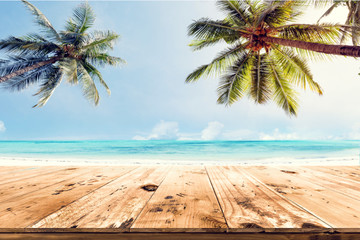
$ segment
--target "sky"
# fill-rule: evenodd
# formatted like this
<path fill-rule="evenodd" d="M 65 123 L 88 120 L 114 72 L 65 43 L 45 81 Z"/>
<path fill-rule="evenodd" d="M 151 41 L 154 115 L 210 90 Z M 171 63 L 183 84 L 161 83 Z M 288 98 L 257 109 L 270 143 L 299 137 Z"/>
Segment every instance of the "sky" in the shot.
<path fill-rule="evenodd" d="M 112 92 L 111 96 L 107 96 L 105 89 L 100 89 L 101 99 L 97 108 L 82 96 L 80 86 L 71 86 L 65 82 L 57 88 L 47 105 L 41 108 L 31 108 L 39 100 L 33 95 L 37 89 L 37 85 L 21 92 L 10 92 L 0 87 L 0 140 L 151 140 L 160 139 L 183 140 L 317 140 L 360 139 L 360 75 L 360 61 L 350 58 L 339 57 L 329 61 L 309 62 L 315 80 L 323 87 L 324 95 L 320 96 L 312 92 L 299 90 L 300 107 L 297 117 L 290 117 L 273 103 L 258 105 L 245 98 L 229 107 L 216 104 L 218 78 L 202 79 L 195 83 L 187 85 L 184 81 L 187 75 L 199 66 L 209 62 L 224 46 L 211 47 L 194 53 L 188 45 L 192 39 L 187 36 L 187 26 L 195 20 L 204 17 L 219 19 L 224 16 L 216 9 L 215 1 L 89 1 L 97 17 L 93 29 L 112 30 L 120 34 L 121 38 L 111 53 L 126 60 L 127 64 L 119 68 L 105 67 L 101 71 Z M 39 30 L 33 21 L 33 17 L 20 1 L 0 1 L 0 40 L 12 36 L 22 36 Z M 61 30 L 74 9 L 80 2 L 72 1 L 32 1 L 36 6 L 46 15 L 56 29 Z M 315 23 L 325 9 L 316 9 L 310 8 L 301 21 L 305 23 Z M 339 9 L 325 21 L 341 23 L 345 21 L 346 9 Z"/>

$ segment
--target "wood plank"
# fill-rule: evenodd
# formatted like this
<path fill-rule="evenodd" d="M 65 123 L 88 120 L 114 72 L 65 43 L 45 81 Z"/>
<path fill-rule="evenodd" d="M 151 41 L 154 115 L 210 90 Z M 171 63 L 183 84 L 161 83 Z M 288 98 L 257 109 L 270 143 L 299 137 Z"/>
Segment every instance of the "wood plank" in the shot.
<path fill-rule="evenodd" d="M 159 185 L 166 175 L 171 167 L 138 167 L 137 169 L 125 174 L 114 181 L 98 189 L 43 219 L 30 227 L 37 228 L 117 228 L 117 231 L 128 231 L 135 218 L 136 218 L 154 192 L 145 190 L 141 187 L 149 183 Z"/>
<path fill-rule="evenodd" d="M 306 166 L 306 168 L 330 174 L 333 176 L 341 177 L 346 179 L 350 179 L 354 181 L 360 182 L 360 173 L 359 173 L 353 170 L 357 168 L 354 166 L 349 167 L 341 166 L 333 166 L 329 167 L 319 166 Z"/>
<path fill-rule="evenodd" d="M 360 214 L 359 201 L 346 196 L 300 178 L 296 174 L 271 167 L 262 166 L 260 167 L 245 167 L 246 171 L 288 199 L 314 214 L 328 223 L 333 227 L 338 228 L 360 228 Z"/>
<path fill-rule="evenodd" d="M 16 199 L 12 199 L 6 202 L 0 204 L 0 227 L 13 227 L 22 228 L 34 223 L 74 201 L 120 176 L 135 168 L 133 167 L 123 167 L 119 168 L 107 167 L 100 167 L 92 168 L 86 167 L 86 168 L 75 170 L 73 174 L 75 178 L 66 180 L 35 192 L 37 194 L 29 194 L 22 198 Z M 54 173 L 54 179 L 57 179 L 57 175 Z M 79 175 L 78 172 L 84 173 Z"/>
<path fill-rule="evenodd" d="M 36 191 L 43 189 L 62 182 L 89 172 L 93 171 L 94 167 L 79 168 L 71 167 L 72 168 L 66 167 L 68 168 L 62 168 L 55 171 L 48 171 L 42 174 L 36 175 L 38 176 L 22 179 L 5 184 L 1 185 L 0 192 L 0 203 L 8 202 L 12 199 L 19 198 L 26 198 L 26 194 L 36 194 Z M 56 176 L 56 178 L 53 177 Z"/>
<path fill-rule="evenodd" d="M 300 228 L 304 231 L 313 231 L 316 229 L 330 227 L 329 225 L 324 223 L 315 217 L 287 200 L 276 192 L 270 189 L 261 182 L 256 180 L 238 167 L 207 166 L 206 168 L 225 216 L 230 232 L 259 231 L 263 231 L 263 228 L 271 229 L 280 228 Z"/>
<path fill-rule="evenodd" d="M 143 210 L 130 229 L 131 232 L 156 232 L 160 231 L 173 232 L 204 232 L 208 231 L 215 232 L 222 232 L 226 231 L 227 227 L 226 223 L 204 167 L 189 166 L 183 167 L 175 167 L 167 176 Z"/>
<path fill-rule="evenodd" d="M 64 169 L 64 167 L 52 166 L 50 167 L 30 167 L 22 169 L 19 170 L 14 172 L 10 171 L 9 172 L 5 174 L 5 173 L 0 175 L 0 185 L 7 184 L 15 181 L 19 181 L 19 180 L 32 178 L 40 175 L 49 173 L 50 172 L 55 172 L 59 170 L 60 169 Z"/>
<path fill-rule="evenodd" d="M 305 167 L 295 166 L 286 166 L 282 167 L 276 167 L 282 170 L 287 171 L 298 172 L 297 176 L 302 179 L 306 180 L 336 192 L 343 194 L 352 198 L 360 201 L 360 184 L 356 181 L 350 179 L 346 179 L 342 177 L 338 177 L 338 176 L 310 169 Z"/>
<path fill-rule="evenodd" d="M 17 171 L 21 171 L 28 170 L 32 168 L 36 168 L 37 167 L 21 166 L 0 166 L 0 176 L 4 176 L 2 175 L 13 173 Z"/>
<path fill-rule="evenodd" d="M 143 239 L 152 240 L 196 240 L 246 240 L 357 240 L 360 238 L 360 234 L 356 233 L 300 233 L 245 233 L 169 233 L 73 233 L 32 233 L 0 234 L 0 239 L 13 240 L 29 240 L 33 239 L 50 240 L 58 239 L 59 240 L 97 240 L 101 239 L 112 240 L 145 240 Z"/>

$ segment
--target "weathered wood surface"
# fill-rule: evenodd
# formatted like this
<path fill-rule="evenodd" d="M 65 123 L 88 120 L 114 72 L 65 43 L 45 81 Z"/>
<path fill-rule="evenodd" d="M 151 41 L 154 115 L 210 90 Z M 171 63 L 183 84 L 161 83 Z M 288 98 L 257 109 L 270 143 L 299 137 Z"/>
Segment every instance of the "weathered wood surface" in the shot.
<path fill-rule="evenodd" d="M 67 206 L 52 214 L 30 227 L 37 228 L 116 228 L 120 230 L 127 231 L 135 219 L 143 208 L 154 192 L 145 190 L 141 187 L 150 183 L 155 185 L 159 185 L 168 172 L 169 167 L 139 167 L 125 174 L 108 184 L 98 189 Z"/>
<path fill-rule="evenodd" d="M 14 180 L 5 184 L 0 185 L 0 203 L 9 203 L 12 199 L 16 201 L 20 198 L 26 198 L 26 194 L 38 194 L 35 192 L 40 190 L 65 181 L 70 180 L 85 173 L 93 171 L 89 168 L 79 169 L 76 171 L 70 169 L 74 168 L 59 168 L 56 170 L 49 171 L 42 173 L 40 173 L 35 177 L 26 178 L 18 180 Z"/>
<path fill-rule="evenodd" d="M 9 170 L 5 172 L 7 173 L 0 174 L 0 184 L 6 184 L 17 181 L 25 179 L 30 179 L 34 177 L 37 177 L 43 174 L 54 173 L 59 170 L 59 167 L 28 167 L 24 168 L 16 168 L 16 170 Z M 60 168 L 63 169 L 63 167 Z"/>
<path fill-rule="evenodd" d="M 336 192 L 340 193 L 360 201 L 360 183 L 357 181 L 336 176 L 337 175 L 331 175 L 318 171 L 314 170 L 304 167 L 295 166 L 295 167 L 290 166 L 282 167 L 289 171 L 297 172 L 300 178 L 304 179 L 311 182 Z"/>
<path fill-rule="evenodd" d="M 112 240 L 186 240 L 262 240 L 359 240 L 359 234 L 355 233 L 304 233 L 300 234 L 294 233 L 240 233 L 80 233 L 38 233 L 18 234 L 20 233 L 12 234 L 0 234 L 0 239 L 13 240 L 31 240 L 35 239 L 48 240 L 55 240 L 53 239 L 62 240 L 97 240 L 101 239 Z"/>
<path fill-rule="evenodd" d="M 131 231 L 143 232 L 166 231 L 188 232 L 195 231 L 199 232 L 203 231 L 222 232 L 226 231 L 227 227 L 226 223 L 204 167 L 186 166 L 188 167 L 179 167 L 175 168 L 169 173 L 132 226 Z"/>
<path fill-rule="evenodd" d="M 100 187 L 119 176 L 119 175 L 128 171 L 134 167 L 126 167 L 119 169 L 116 171 L 111 167 L 95 167 L 93 168 L 88 167 L 84 168 L 66 168 L 68 171 L 72 172 L 65 181 L 55 175 L 51 180 L 56 183 L 47 187 L 18 198 L 8 200 L 4 202 L 0 203 L 0 227 L 15 227 L 22 228 L 27 227 L 43 218 L 96 189 Z"/>
<path fill-rule="evenodd" d="M 286 167 L 280 168 L 262 166 L 260 167 L 245 167 L 246 171 L 282 195 L 289 200 L 295 203 L 299 206 L 315 215 L 335 228 L 360 228 L 360 205 L 359 201 L 314 183 L 318 180 L 313 178 L 313 182 L 303 178 L 301 173 L 295 172 L 290 170 Z"/>
<path fill-rule="evenodd" d="M 52 239 L 91 239 L 87 232 L 102 234 L 97 236 L 106 239 L 142 239 L 148 236 L 156 236 L 160 239 L 182 239 L 186 236 L 190 239 L 255 239 L 297 239 L 301 240 L 324 239 L 360 239 L 360 170 L 359 166 L 349 167 L 296 167 L 286 166 L 282 167 L 198 166 L 175 166 L 169 167 L 147 166 L 102 167 L 0 167 L 0 239 L 29 239 L 33 238 Z M 146 191 L 142 187 L 148 183 L 159 187 L 155 191 Z M 184 235 L 180 232 L 199 232 L 196 234 Z M 151 232 L 151 235 L 142 234 L 138 232 Z M 47 232 L 44 236 L 36 231 Z M 215 232 L 209 235 L 206 231 Z M 172 232 L 170 236 L 164 233 Z"/>
<path fill-rule="evenodd" d="M 311 169 L 315 170 L 329 174 L 329 178 L 331 176 L 343 177 L 341 178 L 352 180 L 359 182 L 360 182 L 360 172 L 359 167 L 353 166 L 335 166 L 331 167 L 315 166 L 307 166 L 305 167 Z"/>
<path fill-rule="evenodd" d="M 263 231 L 263 228 L 303 228 L 305 230 L 313 231 L 317 228 L 329 228 L 330 226 L 294 204 L 283 197 L 279 194 L 237 167 L 218 167 L 210 166 L 206 167 L 224 213 L 230 231 L 249 231 L 249 227 L 257 231 Z"/>

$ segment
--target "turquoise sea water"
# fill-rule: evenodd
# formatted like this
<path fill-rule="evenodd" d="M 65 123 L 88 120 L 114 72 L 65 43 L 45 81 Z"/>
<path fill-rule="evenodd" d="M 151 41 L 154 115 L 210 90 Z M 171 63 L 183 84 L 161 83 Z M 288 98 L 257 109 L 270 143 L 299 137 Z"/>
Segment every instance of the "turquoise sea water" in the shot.
<path fill-rule="evenodd" d="M 270 159 L 287 159 L 287 161 L 295 162 L 307 159 L 320 159 L 350 157 L 358 157 L 360 152 L 360 141 L 161 141 L 157 140 L 155 141 L 0 141 L 0 157 L 9 157 L 38 158 L 61 158 L 84 159 L 100 161 L 103 159 L 110 159 L 115 162 L 123 163 L 127 160 L 139 160 L 143 159 L 150 160 L 182 161 L 199 162 L 214 161 L 218 162 L 233 161 L 243 162 L 260 161 L 266 162 Z"/>

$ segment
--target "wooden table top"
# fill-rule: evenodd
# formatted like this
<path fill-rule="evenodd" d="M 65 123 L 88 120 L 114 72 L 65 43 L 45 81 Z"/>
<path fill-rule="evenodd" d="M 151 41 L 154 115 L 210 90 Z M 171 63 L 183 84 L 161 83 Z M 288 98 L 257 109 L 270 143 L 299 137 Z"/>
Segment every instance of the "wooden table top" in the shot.
<path fill-rule="evenodd" d="M 360 166 L 354 166 L 238 166 L 129 166 L 65 167 L 0 167 L 0 233 L 7 234 L 16 232 L 23 233 L 38 233 L 42 232 L 53 233 L 65 232 L 108 233 L 133 233 L 138 236 L 147 233 L 159 234 L 164 233 L 202 234 L 217 233 L 241 233 L 245 234 L 260 233 L 286 233 L 293 234 L 302 233 L 306 234 L 321 233 L 360 233 Z"/>

